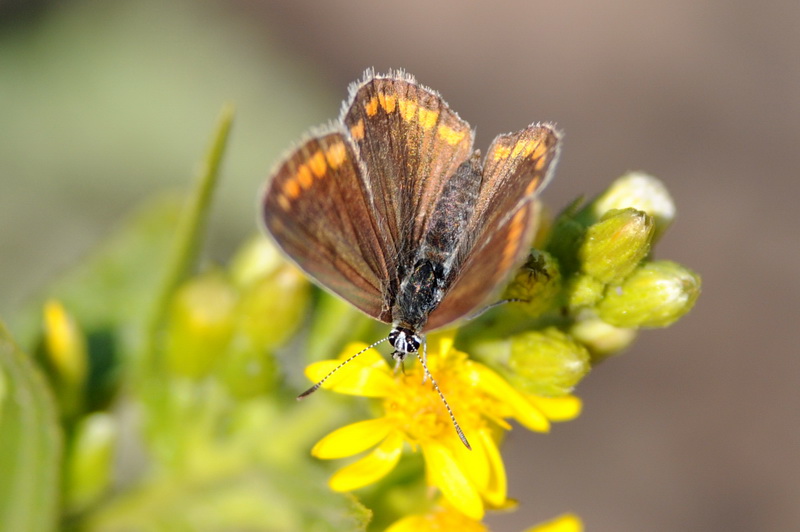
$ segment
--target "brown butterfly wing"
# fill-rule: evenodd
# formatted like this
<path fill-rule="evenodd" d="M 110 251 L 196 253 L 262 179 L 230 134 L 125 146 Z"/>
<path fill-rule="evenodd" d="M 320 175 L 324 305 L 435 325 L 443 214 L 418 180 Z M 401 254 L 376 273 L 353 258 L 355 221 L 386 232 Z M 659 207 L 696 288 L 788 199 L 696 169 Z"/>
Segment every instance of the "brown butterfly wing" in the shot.
<path fill-rule="evenodd" d="M 389 311 L 384 304 L 385 285 L 391 271 L 395 269 L 393 255 L 387 255 L 377 222 L 372 213 L 370 192 L 355 156 L 354 149 L 345 133 L 334 131 L 310 138 L 281 163 L 268 184 L 263 200 L 262 213 L 266 228 L 283 251 L 322 286 L 343 298 L 370 316 L 385 322 L 390 321 Z"/>
<path fill-rule="evenodd" d="M 519 132 L 497 137 L 491 146 L 484 161 L 483 180 L 475 209 L 466 235 L 455 261 L 454 277 L 441 303 L 429 316 L 426 330 L 437 329 L 473 314 L 502 288 L 503 284 L 528 253 L 535 230 L 537 204 L 535 198 L 552 174 L 558 155 L 559 135 L 550 125 L 533 125 Z"/>
<path fill-rule="evenodd" d="M 436 92 L 416 84 L 411 76 L 401 73 L 394 73 L 384 77 L 368 74 L 365 81 L 352 87 L 350 103 L 342 117 L 366 170 L 366 177 L 373 196 L 376 215 L 382 225 L 389 253 L 393 253 L 399 258 L 401 271 L 407 267 L 427 229 L 429 218 L 446 181 L 454 175 L 458 166 L 472 154 L 473 133 L 469 125 L 458 117 Z"/>

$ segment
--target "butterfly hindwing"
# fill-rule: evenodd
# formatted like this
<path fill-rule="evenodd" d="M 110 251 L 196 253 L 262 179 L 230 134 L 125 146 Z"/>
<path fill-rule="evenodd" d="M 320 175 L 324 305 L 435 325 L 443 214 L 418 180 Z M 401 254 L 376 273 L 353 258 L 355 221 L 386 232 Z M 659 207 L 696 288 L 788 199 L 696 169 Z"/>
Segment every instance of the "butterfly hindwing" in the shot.
<path fill-rule="evenodd" d="M 310 138 L 281 163 L 268 184 L 263 200 L 263 218 L 267 228 L 279 246 L 305 271 L 323 286 L 374 318 L 384 321 L 390 321 L 383 299 L 390 269 L 394 269 L 394 256 L 387 256 L 377 223 L 372 213 L 369 191 L 365 184 L 350 141 L 344 133 L 334 131 Z"/>
<path fill-rule="evenodd" d="M 503 286 L 509 275 L 528 253 L 528 245 L 534 236 L 536 217 L 536 201 L 530 201 L 519 208 L 516 214 L 508 220 L 480 245 L 480 253 L 468 257 L 460 273 L 438 307 L 430 315 L 425 330 L 434 330 L 478 313 Z"/>
<path fill-rule="evenodd" d="M 426 329 L 431 330 L 444 326 L 475 313 L 496 293 L 527 254 L 534 234 L 537 217 L 536 195 L 549 178 L 557 159 L 559 135 L 551 126 L 535 125 L 515 133 L 497 137 L 490 148 L 484 161 L 481 189 L 469 226 L 455 261 L 454 276 L 442 301 L 429 317 Z"/>
<path fill-rule="evenodd" d="M 515 213 L 518 205 L 537 195 L 550 178 L 558 156 L 559 135 L 552 126 L 536 124 L 515 133 L 498 136 L 491 145 L 484 160 L 482 188 L 473 217 L 472 230 L 484 236 L 488 236 L 496 230 L 503 221 Z"/>

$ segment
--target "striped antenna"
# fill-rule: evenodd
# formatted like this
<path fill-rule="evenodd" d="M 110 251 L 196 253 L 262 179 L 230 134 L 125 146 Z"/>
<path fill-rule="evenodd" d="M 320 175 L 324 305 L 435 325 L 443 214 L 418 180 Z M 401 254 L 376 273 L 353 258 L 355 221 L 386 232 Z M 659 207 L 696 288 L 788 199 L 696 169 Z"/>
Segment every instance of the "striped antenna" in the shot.
<path fill-rule="evenodd" d="M 340 369 L 363 353 L 388 340 L 388 338 L 384 338 L 372 344 L 351 356 L 332 370 L 322 379 L 297 397 L 297 400 L 301 400 L 315 392 L 323 385 L 325 381 Z"/>
<path fill-rule="evenodd" d="M 440 389 L 437 383 L 428 369 L 426 362 L 425 363 L 426 356 L 422 355 L 417 350 L 416 354 L 423 368 L 425 377 L 429 378 L 435 390 L 441 399 L 450 417 L 454 427 L 461 441 L 469 451 L 471 447 L 460 426 L 457 421 L 453 412 Z M 423 345 L 423 353 L 426 349 L 426 342 Z"/>

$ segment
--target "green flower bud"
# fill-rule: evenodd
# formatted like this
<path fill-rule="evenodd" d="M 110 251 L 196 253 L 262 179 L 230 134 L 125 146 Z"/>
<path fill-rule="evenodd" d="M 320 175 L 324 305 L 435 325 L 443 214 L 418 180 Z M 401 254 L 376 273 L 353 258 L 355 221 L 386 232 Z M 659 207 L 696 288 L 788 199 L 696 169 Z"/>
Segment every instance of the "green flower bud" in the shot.
<path fill-rule="evenodd" d="M 578 383 L 590 370 L 590 355 L 586 348 L 558 329 L 551 327 L 541 331 L 530 331 L 513 336 L 509 339 L 485 342 L 475 345 L 473 351 L 499 372 L 517 388 L 533 394 L 545 396 L 560 396 L 570 393 Z"/>
<path fill-rule="evenodd" d="M 624 350 L 635 340 L 637 333 L 635 329 L 615 327 L 597 318 L 590 318 L 578 321 L 572 325 L 569 332 L 571 336 L 584 345 L 589 351 L 592 357 L 592 362 L 596 363 Z"/>
<path fill-rule="evenodd" d="M 174 296 L 170 310 L 166 344 L 166 359 L 168 368 L 175 374 L 194 378 L 201 378 L 209 372 L 216 361 L 224 354 L 232 335 L 235 324 L 235 312 L 238 295 L 236 290 L 220 272 L 212 272 L 191 279 L 178 289 Z"/>
<path fill-rule="evenodd" d="M 237 312 L 238 330 L 250 340 L 252 345 L 260 349 L 272 350 L 286 342 L 297 330 L 306 314 L 310 298 L 310 285 L 303 274 L 294 266 L 282 260 L 279 267 L 273 269 L 266 275 L 251 283 L 244 292 Z"/>
<path fill-rule="evenodd" d="M 608 323 L 618 327 L 665 327 L 671 324 L 688 312 L 693 306 L 700 292 L 701 281 L 699 276 L 681 265 L 668 261 L 657 261 L 644 264 L 635 271 L 618 286 L 609 286 L 604 297 L 596 308 L 599 317 Z"/>
<path fill-rule="evenodd" d="M 74 320 L 67 312 L 60 302 L 54 300 L 46 301 L 44 309 L 44 364 L 53 381 L 53 385 L 58 397 L 62 413 L 68 417 L 77 414 L 82 411 L 83 407 L 84 388 L 88 371 L 89 359 L 86 338 Z"/>
<path fill-rule="evenodd" d="M 649 252 L 654 229 L 653 220 L 643 212 L 629 208 L 621 210 L 613 210 L 606 213 L 601 221 L 589 227 L 578 254 L 581 262 L 583 272 L 594 277 L 604 283 L 614 283 L 620 281 L 630 274 Z"/>
<path fill-rule="evenodd" d="M 247 399 L 264 394 L 273 388 L 277 379 L 277 366 L 275 358 L 271 352 L 262 346 L 254 345 L 250 338 L 243 335 L 237 335 L 232 342 L 224 358 L 221 362 L 221 367 L 219 372 L 220 378 L 232 396 L 241 400 Z"/>
<path fill-rule="evenodd" d="M 552 307 L 561 289 L 561 278 L 557 261 L 547 252 L 532 249 L 525 264 L 521 267 L 504 292 L 503 299 L 516 299 L 521 301 L 523 310 L 533 316 L 541 315 Z"/>
<path fill-rule="evenodd" d="M 676 211 L 674 201 L 665 186 L 659 179 L 641 172 L 631 172 L 615 180 L 607 190 L 591 203 L 590 210 L 595 219 L 600 219 L 610 210 L 618 209 L 633 208 L 644 212 L 654 219 L 655 226 L 654 241 L 658 239 L 671 223 L 675 216 Z"/>
<path fill-rule="evenodd" d="M 581 308 L 590 307 L 596 304 L 602 298 L 605 288 L 605 284 L 591 276 L 587 275 L 579 275 L 571 277 L 567 287 L 567 305 L 572 310 L 577 310 Z"/>
<path fill-rule="evenodd" d="M 102 413 L 94 413 L 83 418 L 76 424 L 74 434 L 69 446 L 65 464 L 66 506 L 73 512 L 78 512 L 86 508 L 106 493 L 112 478 L 112 465 L 118 434 L 116 422 L 112 416 Z"/>
<path fill-rule="evenodd" d="M 245 287 L 252 283 L 257 281 L 264 277 L 285 266 L 285 260 L 279 250 L 269 239 L 259 235 L 249 240 L 241 247 L 232 260 L 229 273 L 232 281 L 237 287 Z"/>

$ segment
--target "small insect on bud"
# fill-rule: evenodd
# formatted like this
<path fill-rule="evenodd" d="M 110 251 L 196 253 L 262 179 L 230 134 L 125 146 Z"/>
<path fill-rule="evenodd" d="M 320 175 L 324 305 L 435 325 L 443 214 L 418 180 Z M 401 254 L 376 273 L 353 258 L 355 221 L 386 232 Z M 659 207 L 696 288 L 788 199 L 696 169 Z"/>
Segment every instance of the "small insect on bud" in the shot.
<path fill-rule="evenodd" d="M 537 316 L 549 310 L 553 305 L 556 298 L 559 294 L 561 286 L 561 277 L 558 263 L 553 256 L 546 252 L 533 249 L 530 253 L 527 261 L 518 271 L 504 292 L 503 299 L 522 302 L 522 307 L 529 315 Z"/>

